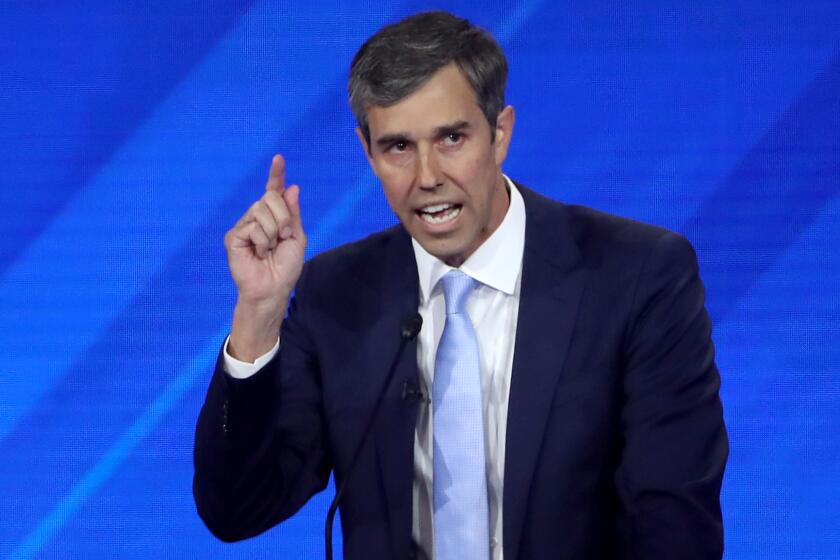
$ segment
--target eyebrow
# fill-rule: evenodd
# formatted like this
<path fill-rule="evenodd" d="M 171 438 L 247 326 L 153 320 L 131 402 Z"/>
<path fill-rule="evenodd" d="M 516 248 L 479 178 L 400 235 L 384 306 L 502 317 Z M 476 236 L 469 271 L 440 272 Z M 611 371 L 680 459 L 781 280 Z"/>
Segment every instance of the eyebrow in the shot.
<path fill-rule="evenodd" d="M 440 138 L 448 135 L 454 133 L 460 132 L 470 127 L 470 123 L 466 121 L 461 120 L 456 122 L 452 124 L 440 126 L 435 129 L 435 137 Z"/>
<path fill-rule="evenodd" d="M 434 137 L 439 138 L 468 129 L 471 126 L 469 122 L 463 120 L 453 123 L 440 126 L 434 129 Z M 398 142 L 408 142 L 412 141 L 411 136 L 406 133 L 397 133 L 387 134 L 380 137 L 375 142 L 378 147 L 386 147 L 394 144 Z"/>
<path fill-rule="evenodd" d="M 398 142 L 406 142 L 410 141 L 410 137 L 406 134 L 402 133 L 394 133 L 390 134 L 387 134 L 380 137 L 376 140 L 376 145 L 380 147 L 386 147 L 394 144 Z"/>

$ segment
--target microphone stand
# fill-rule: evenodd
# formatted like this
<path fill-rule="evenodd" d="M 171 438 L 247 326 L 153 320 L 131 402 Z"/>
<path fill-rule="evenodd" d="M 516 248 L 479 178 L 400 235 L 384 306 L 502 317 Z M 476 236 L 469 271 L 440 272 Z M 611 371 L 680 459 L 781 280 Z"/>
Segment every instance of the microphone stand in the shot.
<path fill-rule="evenodd" d="M 325 528 L 325 547 L 327 560 L 333 560 L 332 531 L 335 517 L 340 499 L 344 492 L 348 481 L 354 470 L 363 449 L 372 432 L 371 428 L 381 408 L 384 397 L 396 371 L 397 365 L 407 343 L 415 338 L 422 328 L 422 317 L 416 313 L 404 318 L 401 323 L 401 341 L 376 400 L 371 414 L 364 428 L 362 438 L 352 457 L 342 484 L 338 486 L 334 497 L 330 505 L 326 519 Z"/>

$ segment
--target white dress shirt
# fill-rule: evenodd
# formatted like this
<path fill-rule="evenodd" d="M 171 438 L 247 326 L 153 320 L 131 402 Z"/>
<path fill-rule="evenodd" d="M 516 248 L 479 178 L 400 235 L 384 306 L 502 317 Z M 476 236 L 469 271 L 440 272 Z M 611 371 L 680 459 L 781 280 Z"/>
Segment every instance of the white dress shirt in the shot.
<path fill-rule="evenodd" d="M 509 179 L 505 177 L 510 195 L 510 203 L 502 223 L 491 235 L 461 266 L 460 270 L 480 283 L 467 302 L 467 312 L 475 328 L 479 348 L 485 427 L 486 467 L 491 539 L 489 545 L 492 560 L 503 560 L 502 529 L 502 506 L 508 400 L 520 295 L 521 274 L 525 235 L 525 208 L 521 195 Z M 452 268 L 424 250 L 416 241 L 412 240 L 419 276 L 420 298 L 419 312 L 423 320 L 423 327 L 418 335 L 417 352 L 418 367 L 424 394 L 430 395 L 434 373 L 435 353 L 445 324 L 445 303 L 443 293 L 437 283 Z M 432 414 L 430 403 L 421 403 L 415 432 L 412 536 L 422 557 L 433 558 L 433 505 Z M 226 341 L 224 353 L 225 367 L 230 375 L 240 379 L 250 376 L 271 359 L 278 350 L 278 344 L 253 364 L 236 360 L 228 354 Z"/>

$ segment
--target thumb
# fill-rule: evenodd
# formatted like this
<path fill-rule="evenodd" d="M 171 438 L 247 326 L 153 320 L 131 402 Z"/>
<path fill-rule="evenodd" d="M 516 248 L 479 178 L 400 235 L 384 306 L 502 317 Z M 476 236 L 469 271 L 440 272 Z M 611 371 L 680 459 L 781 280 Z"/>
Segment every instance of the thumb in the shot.
<path fill-rule="evenodd" d="M 285 202 L 290 212 L 291 224 L 294 236 L 299 237 L 304 235 L 299 201 L 300 195 L 300 187 L 297 185 L 292 185 L 285 190 L 282 195 Z"/>

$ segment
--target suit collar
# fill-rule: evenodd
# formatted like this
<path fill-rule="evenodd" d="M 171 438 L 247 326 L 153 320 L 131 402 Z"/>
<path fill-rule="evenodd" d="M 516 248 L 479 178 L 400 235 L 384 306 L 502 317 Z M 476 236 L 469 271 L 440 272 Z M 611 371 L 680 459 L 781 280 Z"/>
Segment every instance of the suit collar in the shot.
<path fill-rule="evenodd" d="M 526 242 L 522 273 L 521 292 L 508 406 L 503 499 L 503 544 L 505 560 L 517 560 L 527 511 L 532 479 L 538 462 L 552 401 L 564 376 L 563 368 L 586 278 L 586 270 L 581 264 L 581 256 L 564 206 L 520 186 L 527 213 Z"/>
<path fill-rule="evenodd" d="M 579 264 L 581 255 L 565 205 L 545 197 L 518 183 L 515 183 L 522 195 L 525 207 L 527 218 L 525 249 L 529 254 L 529 258 L 533 258 L 562 270 L 570 270 Z"/>

